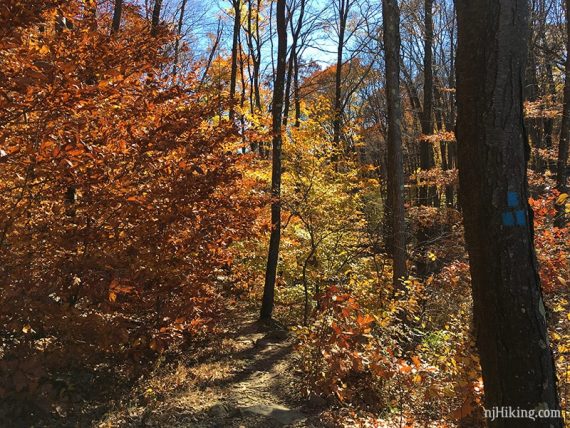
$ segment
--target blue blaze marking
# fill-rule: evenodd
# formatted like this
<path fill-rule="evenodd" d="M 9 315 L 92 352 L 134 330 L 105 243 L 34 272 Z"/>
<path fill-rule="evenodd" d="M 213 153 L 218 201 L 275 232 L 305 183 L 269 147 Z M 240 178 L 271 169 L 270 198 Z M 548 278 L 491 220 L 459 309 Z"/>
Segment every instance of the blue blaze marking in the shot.
<path fill-rule="evenodd" d="M 515 224 L 515 218 L 512 212 L 508 211 L 502 213 L 503 226 L 504 225 L 510 227 L 514 226 Z"/>
<path fill-rule="evenodd" d="M 514 208 L 520 206 L 520 201 L 519 194 L 516 192 L 508 192 L 507 195 L 507 202 L 509 207 Z"/>
<path fill-rule="evenodd" d="M 519 226 L 524 226 L 526 223 L 526 218 L 525 211 L 523 210 L 518 210 L 514 212 L 514 213 L 516 220 L 516 224 Z"/>

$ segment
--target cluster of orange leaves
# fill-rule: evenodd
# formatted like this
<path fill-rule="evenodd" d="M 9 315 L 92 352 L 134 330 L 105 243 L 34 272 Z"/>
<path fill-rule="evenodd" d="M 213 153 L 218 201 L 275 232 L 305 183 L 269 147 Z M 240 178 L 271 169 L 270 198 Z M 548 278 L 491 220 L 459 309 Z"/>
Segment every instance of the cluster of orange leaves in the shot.
<path fill-rule="evenodd" d="M 209 326 L 222 306 L 215 285 L 233 257 L 232 242 L 253 234 L 252 225 L 262 202 L 253 190 L 259 183 L 243 177 L 242 168 L 249 158 L 236 150 L 243 142 L 234 127 L 219 117 L 227 101 L 212 91 L 200 90 L 192 72 L 173 81 L 166 71 L 171 61 L 163 47 L 174 39 L 165 27 L 152 37 L 148 23 L 135 7 L 125 7 L 121 32 L 110 36 L 110 13 L 99 9 L 95 18 L 88 1 L 27 1 L 9 0 L 0 7 L 0 302 L 0 321 L 5 329 L 0 346 L 4 355 L 0 368 L 0 398 L 13 393 L 28 394 L 47 407 L 58 394 L 43 367 L 66 369 L 87 365 L 94 358 L 129 354 L 135 362 L 148 352 L 160 351 L 173 336 L 192 335 Z"/>
<path fill-rule="evenodd" d="M 548 293 L 566 289 L 570 283 L 570 267 L 569 263 L 570 255 L 570 248 L 568 244 L 569 228 L 567 223 L 564 227 L 552 227 L 553 219 L 557 214 L 557 205 L 565 206 L 568 202 L 566 193 L 561 195 L 558 191 L 554 190 L 544 196 L 536 199 L 530 197 L 529 202 L 534 212 L 535 242 L 535 246 L 540 268 L 540 274 L 543 290 Z"/>

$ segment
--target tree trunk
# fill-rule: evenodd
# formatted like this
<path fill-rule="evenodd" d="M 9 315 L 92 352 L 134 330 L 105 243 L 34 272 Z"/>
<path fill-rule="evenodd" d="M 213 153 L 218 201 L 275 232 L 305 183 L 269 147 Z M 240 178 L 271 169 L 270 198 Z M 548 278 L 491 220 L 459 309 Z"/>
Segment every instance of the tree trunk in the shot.
<path fill-rule="evenodd" d="M 272 183 L 271 190 L 273 199 L 271 205 L 271 224 L 272 224 L 266 272 L 260 319 L 266 321 L 271 320 L 274 303 L 275 285 L 279 252 L 281 229 L 281 203 L 280 199 L 281 189 L 281 161 L 282 139 L 282 116 L 285 80 L 287 47 L 287 25 L 285 13 L 286 0 L 277 0 L 276 13 L 278 41 L 277 58 L 277 63 L 272 104 L 272 130 L 273 134 L 272 141 L 273 148 L 272 171 Z"/>
<path fill-rule="evenodd" d="M 292 42 L 288 64 L 288 69 L 285 92 L 283 123 L 285 126 L 287 125 L 290 107 L 290 99 L 291 87 L 294 77 L 294 65 L 297 54 L 297 47 L 300 34 L 302 28 L 305 6 L 305 0 L 301 0 L 299 16 L 295 29 L 291 20 L 290 24 L 293 37 L 292 38 Z"/>
<path fill-rule="evenodd" d="M 113 16 L 111 34 L 116 33 L 119 31 L 120 27 L 122 11 L 123 0 L 115 0 Z"/>
<path fill-rule="evenodd" d="M 152 35 L 156 35 L 160 21 L 160 17 L 162 2 L 162 0 L 155 0 L 155 2 L 152 14 L 151 27 L 151 33 Z"/>
<path fill-rule="evenodd" d="M 532 212 L 528 204 L 528 191 L 526 169 L 529 151 L 523 124 L 523 86 L 528 34 L 528 3 L 523 0 L 457 0 L 458 24 L 457 80 L 458 117 L 457 126 L 461 203 L 463 208 L 466 243 L 470 259 L 475 328 L 485 388 L 485 408 L 510 406 L 514 409 L 559 409 L 555 369 L 548 339 L 546 320 L 534 250 Z M 499 417 L 487 423 L 492 427 L 562 427 L 562 420 L 553 418 L 511 419 Z"/>
<path fill-rule="evenodd" d="M 400 35 L 399 28 L 400 14 L 397 0 L 383 0 L 382 7 L 384 34 L 384 43 L 386 59 L 386 84 L 388 123 L 387 162 L 388 208 L 387 217 L 389 228 L 391 253 L 393 257 L 393 289 L 397 290 L 403 288 L 401 280 L 407 276 L 406 265 L 406 247 L 404 197 L 404 182 L 401 125 L 402 121 L 402 113 L 400 97 Z"/>
<path fill-rule="evenodd" d="M 433 41 L 433 0 L 424 0 L 424 23 L 425 27 L 424 50 L 424 56 L 423 63 L 424 69 L 423 108 L 421 121 L 422 135 L 427 136 L 433 134 L 433 55 L 432 51 Z M 425 138 L 420 139 L 420 168 L 425 171 L 430 169 L 433 165 L 433 149 L 430 142 Z M 421 186 L 419 190 L 419 201 L 420 205 L 432 205 L 435 192 L 434 186 Z"/>
<path fill-rule="evenodd" d="M 570 0 L 565 0 L 566 12 L 566 47 L 567 55 L 565 65 L 565 81 L 563 103 L 563 115 L 560 134 L 557 164 L 557 173 L 556 188 L 561 193 L 568 193 L 567 178 L 567 162 L 569 150 L 570 130 Z M 557 213 L 555 221 L 555 225 L 563 228 L 566 222 L 565 215 L 565 204 L 559 204 L 557 207 Z"/>
<path fill-rule="evenodd" d="M 183 21 L 184 19 L 187 0 L 182 0 L 180 12 L 177 29 L 177 37 L 175 43 L 175 47 L 173 72 L 173 76 L 176 76 L 178 71 L 179 50 L 180 48 L 180 39 L 182 32 Z"/>
<path fill-rule="evenodd" d="M 231 63 L 230 92 L 230 97 L 229 118 L 230 122 L 233 122 L 235 114 L 235 96 L 237 80 L 237 67 L 239 43 L 239 34 L 241 26 L 241 0 L 233 0 L 234 16 L 234 22 L 232 46 Z"/>
<path fill-rule="evenodd" d="M 449 88 L 455 88 L 455 34 L 454 29 L 456 28 L 455 15 L 455 7 L 453 10 L 453 21 L 450 36 L 450 63 Z M 449 112 L 447 116 L 446 127 L 446 131 L 450 131 L 455 130 L 456 112 L 456 105 L 455 92 L 451 91 L 448 94 Z M 447 147 L 447 164 L 449 169 L 452 169 L 456 167 L 455 153 L 456 153 L 456 141 L 448 141 L 446 145 Z M 450 207 L 455 207 L 455 185 L 446 185 L 446 205 Z"/>
<path fill-rule="evenodd" d="M 255 25 L 255 35 L 252 27 L 253 21 L 253 9 L 252 0 L 248 0 L 247 34 L 246 38 L 251 59 L 252 65 L 252 73 L 250 93 L 251 114 L 253 114 L 256 110 L 260 113 L 262 109 L 260 91 L 259 84 L 260 86 L 259 76 L 260 72 L 261 50 L 261 45 L 259 33 L 259 26 L 260 0 L 258 0 L 256 4 Z"/>
<path fill-rule="evenodd" d="M 300 89 L 299 84 L 299 65 L 297 53 L 294 57 L 294 93 L 295 115 L 295 122 L 294 127 L 300 127 L 301 107 L 299 89 Z"/>
<path fill-rule="evenodd" d="M 333 140 L 335 148 L 338 148 L 341 139 L 342 115 L 342 76 L 343 54 L 345 40 L 345 34 L 351 0 L 338 0 L 339 16 L 339 37 L 337 49 L 337 58 L 335 74 L 335 91 L 334 106 L 333 129 Z"/>

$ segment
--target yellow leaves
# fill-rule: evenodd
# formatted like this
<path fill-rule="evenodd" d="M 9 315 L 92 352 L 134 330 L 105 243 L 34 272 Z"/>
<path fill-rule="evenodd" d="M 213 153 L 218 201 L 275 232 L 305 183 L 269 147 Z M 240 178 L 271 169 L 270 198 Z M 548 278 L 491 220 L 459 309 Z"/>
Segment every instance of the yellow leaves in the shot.
<path fill-rule="evenodd" d="M 552 310 L 557 313 L 566 311 L 566 307 L 568 304 L 568 300 L 567 300 L 563 298 L 559 300 L 553 305 Z"/>
<path fill-rule="evenodd" d="M 556 332 L 552 331 L 550 335 L 553 342 L 557 342 L 561 340 L 561 335 Z"/>
<path fill-rule="evenodd" d="M 566 214 L 570 213 L 570 199 L 567 197 L 570 196 L 566 193 L 561 193 L 558 197 L 555 202 L 555 205 L 560 207 L 564 205 L 564 210 Z"/>
<path fill-rule="evenodd" d="M 555 204 L 558 205 L 563 205 L 566 201 L 568 198 L 568 194 L 566 193 L 561 193 L 556 200 Z"/>
<path fill-rule="evenodd" d="M 25 324 L 22 328 L 22 332 L 25 334 L 27 334 L 33 331 L 31 325 L 29 324 Z"/>

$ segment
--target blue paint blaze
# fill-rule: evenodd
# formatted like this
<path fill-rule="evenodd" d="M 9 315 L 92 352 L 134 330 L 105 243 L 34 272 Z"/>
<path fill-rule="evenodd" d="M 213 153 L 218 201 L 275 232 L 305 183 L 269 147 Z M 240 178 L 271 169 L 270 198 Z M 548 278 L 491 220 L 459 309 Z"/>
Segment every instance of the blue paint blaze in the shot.
<path fill-rule="evenodd" d="M 516 192 L 508 192 L 507 195 L 507 199 L 508 207 L 514 208 L 520 206 L 520 198 L 518 193 Z"/>
<path fill-rule="evenodd" d="M 524 210 L 518 210 L 514 212 L 514 214 L 516 219 L 516 223 L 518 226 L 522 226 L 526 225 L 526 214 Z"/>
<path fill-rule="evenodd" d="M 513 227 L 515 224 L 515 217 L 512 212 L 508 211 L 502 213 L 502 217 L 503 225 L 507 226 L 508 227 Z"/>

